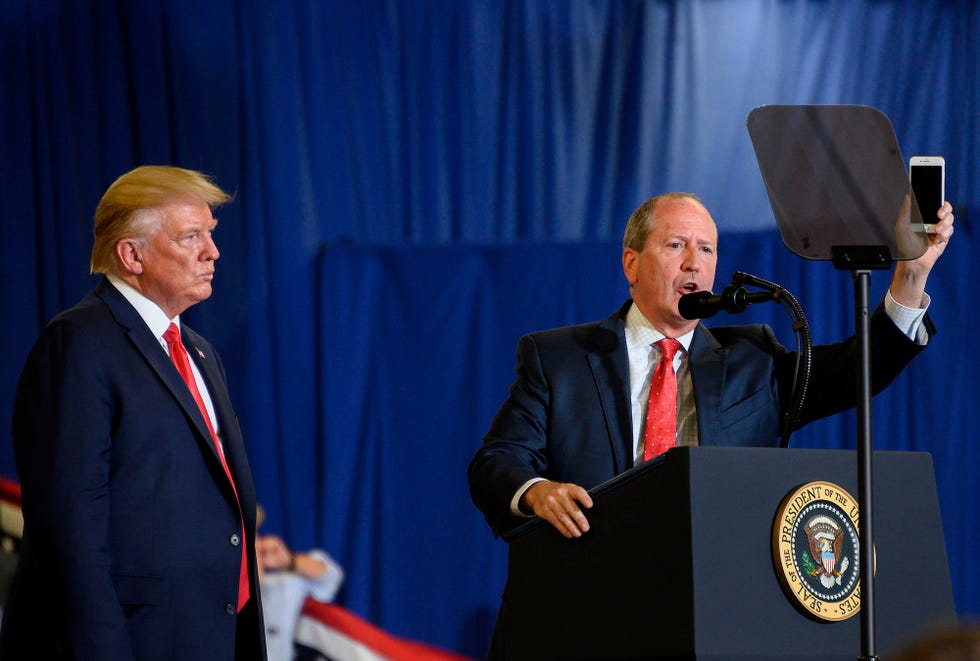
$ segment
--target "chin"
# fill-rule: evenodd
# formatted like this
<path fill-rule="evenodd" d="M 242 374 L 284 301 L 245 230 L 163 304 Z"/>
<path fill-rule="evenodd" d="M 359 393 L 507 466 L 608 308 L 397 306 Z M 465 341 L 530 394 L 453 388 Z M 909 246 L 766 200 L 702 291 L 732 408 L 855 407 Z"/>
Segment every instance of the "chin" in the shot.
<path fill-rule="evenodd" d="M 212 293 L 212 288 L 209 284 L 206 287 L 202 287 L 196 290 L 193 297 L 194 303 L 202 302 L 210 297 Z"/>

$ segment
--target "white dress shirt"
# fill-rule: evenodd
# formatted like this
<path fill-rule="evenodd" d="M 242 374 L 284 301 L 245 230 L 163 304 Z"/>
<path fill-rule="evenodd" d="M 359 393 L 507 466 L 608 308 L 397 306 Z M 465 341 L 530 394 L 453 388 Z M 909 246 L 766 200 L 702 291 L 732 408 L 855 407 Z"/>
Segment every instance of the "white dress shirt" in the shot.
<path fill-rule="evenodd" d="M 326 553 L 315 548 L 308 553 L 326 566 L 325 572 L 317 579 L 309 579 L 293 571 L 266 572 L 261 580 L 260 587 L 262 597 L 268 661 L 289 661 L 294 658 L 293 650 L 294 632 L 305 601 L 308 596 L 319 602 L 326 603 L 332 602 L 344 579 L 344 573 L 341 567 Z"/>
<path fill-rule="evenodd" d="M 652 325 L 634 303 L 627 314 L 625 322 L 625 335 L 629 366 L 631 411 L 634 448 L 634 465 L 643 462 L 643 433 L 652 375 L 663 353 L 655 343 L 667 337 Z M 682 346 L 674 355 L 673 366 L 677 379 L 678 393 L 676 435 L 677 445 L 698 445 L 698 425 L 694 397 L 693 384 L 688 366 L 688 352 L 694 334 L 693 330 L 686 334 L 675 338 Z"/>

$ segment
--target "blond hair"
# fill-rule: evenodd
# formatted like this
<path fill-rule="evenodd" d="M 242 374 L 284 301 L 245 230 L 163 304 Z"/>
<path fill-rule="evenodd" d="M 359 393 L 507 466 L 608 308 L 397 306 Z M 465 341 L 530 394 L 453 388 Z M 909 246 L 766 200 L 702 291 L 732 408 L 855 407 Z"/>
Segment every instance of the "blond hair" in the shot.
<path fill-rule="evenodd" d="M 659 195 L 647 200 L 631 214 L 624 233 L 623 244 L 624 249 L 630 248 L 639 252 L 643 250 L 651 233 L 654 222 L 654 212 L 657 205 L 662 201 L 684 199 L 690 199 L 704 207 L 703 202 L 694 194 L 682 192 L 672 192 Z"/>
<path fill-rule="evenodd" d="M 90 265 L 91 273 L 108 273 L 114 271 L 116 266 L 115 250 L 119 241 L 125 238 L 142 237 L 149 232 L 151 223 L 159 217 L 155 214 L 147 213 L 165 204 L 182 201 L 206 204 L 212 209 L 231 200 L 230 196 L 213 183 L 210 177 L 199 172 L 171 166 L 140 166 L 122 175 L 111 184 L 102 197 L 95 212 L 93 233 L 94 241 Z"/>

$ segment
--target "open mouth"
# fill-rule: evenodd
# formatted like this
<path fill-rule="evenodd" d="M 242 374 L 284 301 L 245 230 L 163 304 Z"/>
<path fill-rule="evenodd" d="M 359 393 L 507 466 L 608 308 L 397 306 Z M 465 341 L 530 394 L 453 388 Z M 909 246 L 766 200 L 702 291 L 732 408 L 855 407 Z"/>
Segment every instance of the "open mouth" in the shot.
<path fill-rule="evenodd" d="M 690 282 L 683 285 L 680 289 L 685 293 L 693 293 L 699 291 L 699 288 L 697 284 L 692 282 Z"/>

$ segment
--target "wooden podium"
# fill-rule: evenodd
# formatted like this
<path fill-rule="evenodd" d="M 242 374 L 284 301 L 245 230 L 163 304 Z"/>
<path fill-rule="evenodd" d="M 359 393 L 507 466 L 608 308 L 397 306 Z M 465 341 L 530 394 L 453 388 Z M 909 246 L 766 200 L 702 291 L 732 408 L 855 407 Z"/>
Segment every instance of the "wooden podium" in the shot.
<path fill-rule="evenodd" d="M 782 588 L 771 550 L 774 519 L 785 496 L 801 485 L 815 481 L 831 482 L 854 494 L 857 480 L 856 455 L 850 451 L 699 447 L 675 449 L 591 490 L 595 505 L 587 514 L 592 529 L 580 539 L 567 540 L 544 521 L 533 519 L 510 533 L 509 569 L 491 655 L 507 660 L 669 658 L 727 660 L 856 659 L 860 654 L 860 616 L 833 623 L 808 617 Z M 912 452 L 877 452 L 874 459 L 877 638 L 885 653 L 934 627 L 955 625 L 955 614 L 931 456 Z"/>

